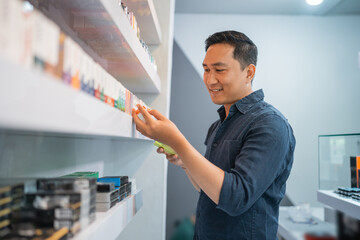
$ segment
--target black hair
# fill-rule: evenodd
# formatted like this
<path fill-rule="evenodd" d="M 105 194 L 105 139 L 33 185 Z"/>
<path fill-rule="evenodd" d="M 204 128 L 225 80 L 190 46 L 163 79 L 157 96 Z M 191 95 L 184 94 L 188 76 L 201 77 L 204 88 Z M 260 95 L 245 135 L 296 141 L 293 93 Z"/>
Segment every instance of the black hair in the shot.
<path fill-rule="evenodd" d="M 238 60 L 241 66 L 242 70 L 249 65 L 252 64 L 256 66 L 257 60 L 257 55 L 258 53 L 256 45 L 244 34 L 240 32 L 234 31 L 224 31 L 222 32 L 218 32 L 211 35 L 206 39 L 205 44 L 206 45 L 205 50 L 207 51 L 210 46 L 219 43 L 225 43 L 235 47 L 234 48 L 233 55 L 234 59 Z"/>

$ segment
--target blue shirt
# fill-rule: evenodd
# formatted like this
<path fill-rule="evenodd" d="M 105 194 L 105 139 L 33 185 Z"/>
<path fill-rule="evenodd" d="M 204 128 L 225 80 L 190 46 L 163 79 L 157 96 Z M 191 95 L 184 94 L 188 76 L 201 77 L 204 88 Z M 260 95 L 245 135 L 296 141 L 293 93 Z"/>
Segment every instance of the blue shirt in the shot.
<path fill-rule="evenodd" d="M 214 164 L 224 170 L 225 174 L 217 206 L 204 192 L 200 192 L 196 213 L 196 219 L 194 240 L 214 240 L 239 239 L 254 240 L 277 239 L 279 204 L 285 193 L 285 183 L 289 176 L 293 161 L 293 154 L 295 146 L 295 140 L 292 129 L 285 117 L 275 108 L 263 100 L 264 95 L 262 90 L 258 90 L 233 104 L 226 118 L 224 105 L 218 111 L 220 119 L 210 126 L 205 142 L 206 148 L 205 157 Z"/>

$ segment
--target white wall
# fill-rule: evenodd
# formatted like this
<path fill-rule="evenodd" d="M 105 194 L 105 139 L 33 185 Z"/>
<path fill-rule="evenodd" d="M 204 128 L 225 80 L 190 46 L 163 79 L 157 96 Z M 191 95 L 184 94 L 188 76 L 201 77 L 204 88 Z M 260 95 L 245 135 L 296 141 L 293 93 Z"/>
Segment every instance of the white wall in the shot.
<path fill-rule="evenodd" d="M 257 71 L 254 81 L 254 90 L 261 88 L 265 91 L 265 100 L 279 109 L 289 120 L 294 130 L 297 143 L 293 168 L 287 186 L 287 193 L 294 202 L 309 202 L 317 206 L 316 191 L 318 187 L 318 135 L 323 134 L 360 132 L 360 100 L 359 96 L 360 84 L 360 70 L 358 60 L 358 53 L 360 49 L 360 16 L 344 17 L 274 16 L 226 15 L 205 15 L 175 14 L 175 40 L 198 72 L 202 76 L 202 61 L 205 54 L 204 47 L 204 40 L 211 34 L 217 31 L 230 30 L 235 30 L 243 32 L 251 38 L 258 47 L 259 53 Z"/>

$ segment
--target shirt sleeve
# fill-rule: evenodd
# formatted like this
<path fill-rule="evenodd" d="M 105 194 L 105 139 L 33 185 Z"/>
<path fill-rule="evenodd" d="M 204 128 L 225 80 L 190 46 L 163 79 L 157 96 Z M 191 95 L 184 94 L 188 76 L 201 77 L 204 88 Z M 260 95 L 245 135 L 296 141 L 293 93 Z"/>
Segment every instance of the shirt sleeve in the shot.
<path fill-rule="evenodd" d="M 287 122 L 278 115 L 268 115 L 257 121 L 250 128 L 243 142 L 243 145 L 235 160 L 235 165 L 230 172 L 225 172 L 225 174 L 217 208 L 221 209 L 233 217 L 241 214 L 248 210 L 255 202 L 269 187 L 286 166 L 286 155 L 288 154 L 290 146 L 290 134 Z"/>

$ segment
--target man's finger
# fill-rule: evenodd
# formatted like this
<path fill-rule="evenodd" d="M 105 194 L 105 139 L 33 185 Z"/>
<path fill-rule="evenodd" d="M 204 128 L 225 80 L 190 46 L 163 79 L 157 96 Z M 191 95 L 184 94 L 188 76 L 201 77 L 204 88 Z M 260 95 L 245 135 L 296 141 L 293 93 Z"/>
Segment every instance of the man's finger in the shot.
<path fill-rule="evenodd" d="M 160 153 L 165 153 L 164 149 L 160 147 L 158 149 L 157 147 L 157 152 Z"/>
<path fill-rule="evenodd" d="M 146 124 L 140 119 L 136 113 L 135 109 L 132 109 L 132 116 L 136 125 L 136 126 L 140 132 L 143 133 L 142 131 L 144 130 L 142 129 L 145 129 Z"/>
<path fill-rule="evenodd" d="M 158 111 L 154 109 L 153 109 L 149 111 L 150 114 L 154 116 L 157 120 L 163 120 L 167 118 L 164 116 Z"/>
<path fill-rule="evenodd" d="M 148 123 L 152 120 L 153 120 L 151 117 L 151 116 L 148 112 L 142 105 L 138 104 L 137 105 L 138 109 L 144 118 L 147 123 Z"/>
<path fill-rule="evenodd" d="M 166 154 L 168 160 L 177 160 L 178 158 L 178 156 L 173 154 Z"/>

